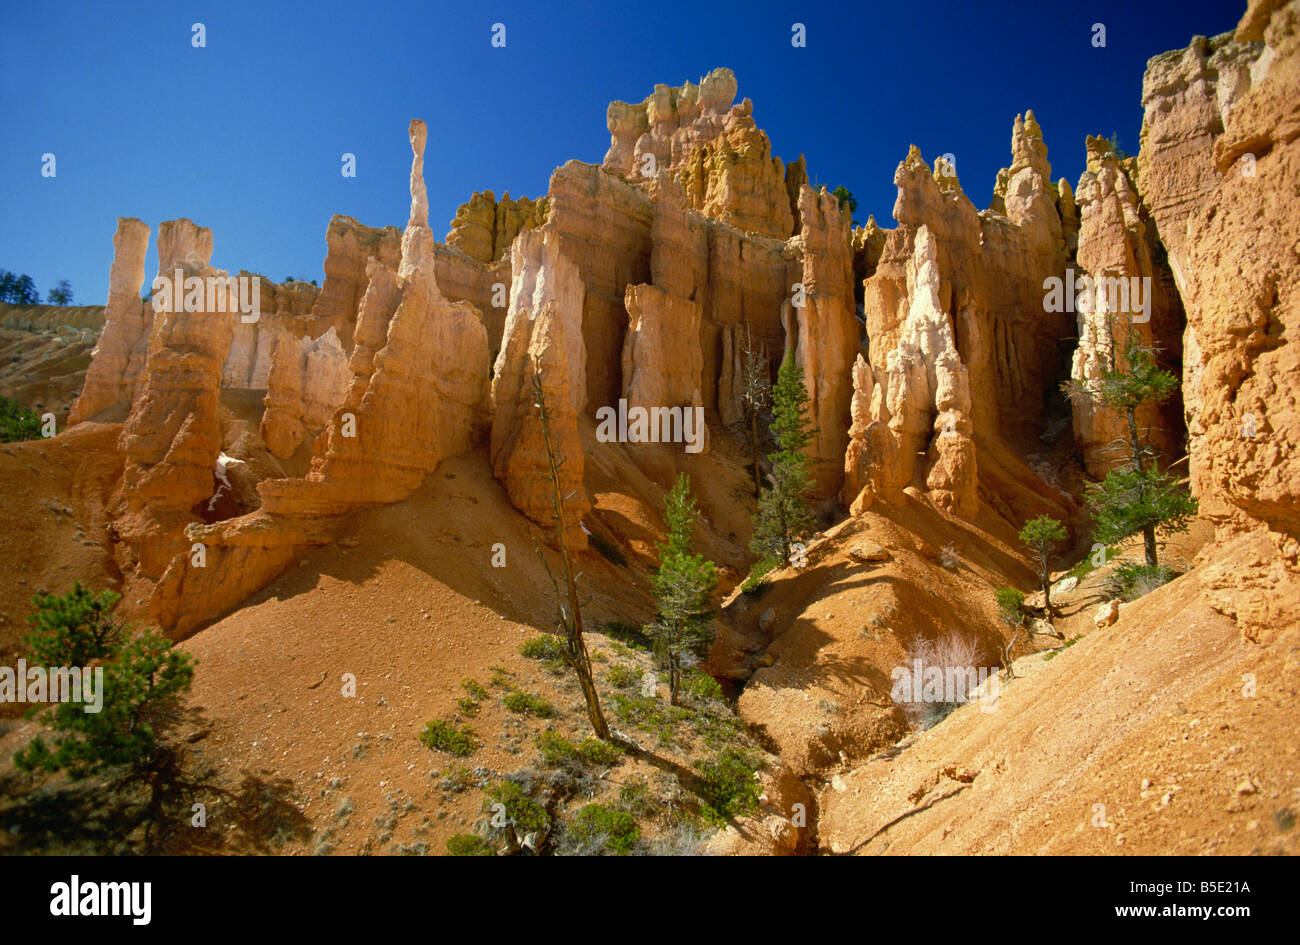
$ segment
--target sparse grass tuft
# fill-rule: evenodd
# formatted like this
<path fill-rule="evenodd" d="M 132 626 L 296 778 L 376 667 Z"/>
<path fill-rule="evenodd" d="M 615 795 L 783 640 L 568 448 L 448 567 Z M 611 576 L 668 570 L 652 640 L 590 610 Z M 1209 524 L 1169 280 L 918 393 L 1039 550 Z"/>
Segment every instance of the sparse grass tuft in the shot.
<path fill-rule="evenodd" d="M 700 793 L 705 805 L 704 818 L 716 824 L 738 816 L 754 812 L 758 807 L 760 788 L 756 775 L 761 763 L 752 752 L 727 747 L 711 759 L 697 762 L 696 766 L 701 776 Z"/>
<path fill-rule="evenodd" d="M 474 731 L 466 725 L 458 729 L 453 723 L 442 720 L 429 721 L 419 737 L 422 742 L 431 749 L 442 751 L 458 757 L 468 756 L 478 747 Z"/>
<path fill-rule="evenodd" d="M 1167 583 L 1177 576 L 1170 568 L 1163 566 L 1151 567 L 1143 563 L 1129 562 L 1119 563 L 1107 580 L 1107 585 L 1113 595 L 1121 597 L 1125 601 L 1133 601 Z"/>
<path fill-rule="evenodd" d="M 550 634 L 543 635 L 524 641 L 520 646 L 519 651 L 521 655 L 528 659 L 563 662 L 567 659 L 565 644 L 558 636 Z"/>
<path fill-rule="evenodd" d="M 1076 635 L 1076 636 L 1067 641 L 1059 648 L 1048 653 L 1044 657 L 1044 661 L 1049 661 L 1065 649 L 1069 648 L 1082 639 L 1082 635 Z"/>
<path fill-rule="evenodd" d="M 634 817 L 626 811 L 599 804 L 588 804 L 577 813 L 565 831 L 567 844 L 571 844 L 574 852 L 580 855 L 594 855 L 604 853 L 612 855 L 626 855 L 634 849 L 641 837 L 640 829 Z"/>
<path fill-rule="evenodd" d="M 577 747 L 578 754 L 585 763 L 597 767 L 611 767 L 618 764 L 622 757 L 622 751 L 617 745 L 588 736 Z"/>
<path fill-rule="evenodd" d="M 460 793 L 475 784 L 475 778 L 472 771 L 466 765 L 452 764 L 446 771 L 440 783 L 440 787 L 452 793 Z"/>
<path fill-rule="evenodd" d="M 537 718 L 550 718 L 556 716 L 556 710 L 548 701 L 538 695 L 520 690 L 516 690 L 505 695 L 502 700 L 504 707 L 510 712 Z"/>
<path fill-rule="evenodd" d="M 545 830 L 550 825 L 550 817 L 542 806 L 536 803 L 521 786 L 513 781 L 505 780 L 497 783 L 486 792 L 483 809 L 493 814 L 503 812 L 507 822 L 514 830 L 517 837 L 523 838 L 526 834 Z M 494 807 L 501 804 L 502 812 Z"/>
<path fill-rule="evenodd" d="M 689 696 L 697 700 L 704 701 L 716 700 L 721 701 L 724 697 L 722 688 L 715 678 L 705 673 L 698 671 L 693 671 L 686 676 L 682 683 L 683 691 Z"/>
<path fill-rule="evenodd" d="M 639 684 L 642 674 L 637 668 L 620 665 L 612 665 L 606 675 L 607 681 L 617 689 L 633 689 Z"/>
<path fill-rule="evenodd" d="M 447 854 L 451 856 L 495 856 L 495 852 L 492 847 L 487 841 L 475 834 L 458 833 L 448 838 L 446 844 Z"/>
<path fill-rule="evenodd" d="M 638 775 L 631 778 L 620 787 L 619 796 L 619 805 L 633 815 L 639 817 L 648 817 L 656 810 L 656 802 L 644 777 Z"/>

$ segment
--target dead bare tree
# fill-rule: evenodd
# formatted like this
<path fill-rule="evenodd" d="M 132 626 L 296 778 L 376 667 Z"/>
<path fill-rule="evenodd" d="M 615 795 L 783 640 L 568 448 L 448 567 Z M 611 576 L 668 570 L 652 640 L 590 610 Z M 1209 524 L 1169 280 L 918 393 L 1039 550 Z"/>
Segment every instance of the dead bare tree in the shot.
<path fill-rule="evenodd" d="M 761 494 L 759 419 L 771 404 L 771 392 L 770 369 L 766 347 L 760 342 L 754 342 L 748 323 L 745 325 L 745 335 L 741 352 L 741 404 L 748 426 L 748 432 L 751 450 L 751 462 L 754 479 L 755 497 Z"/>
<path fill-rule="evenodd" d="M 580 606 L 567 543 L 563 511 L 564 500 L 571 497 L 562 495 L 558 471 L 563 458 L 557 456 L 551 433 L 549 412 L 546 405 L 540 358 L 534 353 L 534 369 L 531 381 L 535 403 L 538 408 L 547 457 L 549 476 L 552 483 L 552 506 L 569 606 L 566 612 L 558 586 L 541 549 L 536 549 L 554 589 L 558 622 L 564 629 L 566 658 L 576 675 L 583 693 L 590 722 L 597 737 L 606 741 L 613 740 L 601 708 L 585 640 Z"/>

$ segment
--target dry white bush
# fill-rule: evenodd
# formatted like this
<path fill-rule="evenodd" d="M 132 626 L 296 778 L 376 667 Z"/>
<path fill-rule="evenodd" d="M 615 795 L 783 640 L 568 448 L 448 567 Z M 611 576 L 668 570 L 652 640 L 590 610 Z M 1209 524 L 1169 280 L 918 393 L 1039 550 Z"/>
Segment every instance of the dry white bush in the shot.
<path fill-rule="evenodd" d="M 986 664 L 982 645 L 975 638 L 950 631 L 934 639 L 916 638 L 909 645 L 906 661 L 902 668 L 909 674 L 913 673 L 916 661 L 920 661 L 922 679 L 930 668 L 936 668 L 942 673 L 944 684 L 943 700 L 937 701 L 924 699 L 922 692 L 913 687 L 908 699 L 896 700 L 911 724 L 916 728 L 923 729 L 931 727 L 964 702 L 971 699 L 979 683 L 979 669 Z"/>

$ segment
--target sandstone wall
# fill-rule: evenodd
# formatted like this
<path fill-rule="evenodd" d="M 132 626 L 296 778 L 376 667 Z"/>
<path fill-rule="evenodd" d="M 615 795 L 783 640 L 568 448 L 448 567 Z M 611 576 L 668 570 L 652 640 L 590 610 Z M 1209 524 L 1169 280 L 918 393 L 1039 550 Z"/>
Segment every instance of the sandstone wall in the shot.
<path fill-rule="evenodd" d="M 1294 567 L 1300 530 L 1300 406 L 1297 402 L 1300 360 L 1294 340 L 1300 328 L 1300 217 L 1296 212 L 1300 159 L 1300 3 L 1252 2 L 1230 44 L 1194 43 L 1192 49 L 1155 58 L 1149 65 L 1146 88 L 1160 89 L 1164 70 L 1219 59 L 1219 83 L 1200 85 L 1196 102 L 1184 101 L 1194 120 L 1170 116 L 1164 127 L 1170 135 L 1146 162 L 1152 181 L 1159 176 L 1162 151 L 1180 153 L 1193 167 L 1186 172 L 1187 186 L 1153 189 L 1153 212 L 1163 233 L 1186 211 L 1185 235 L 1178 249 L 1185 259 L 1177 267 L 1197 362 L 1186 366 L 1184 382 L 1199 398 L 1192 439 L 1192 483 L 1205 511 L 1230 528 L 1263 523 L 1282 537 Z M 1210 104 L 1218 104 L 1223 125 L 1207 155 L 1201 129 Z M 1210 189 L 1201 199 L 1175 199 L 1205 185 Z M 1185 127 L 1188 142 L 1180 148 L 1171 129 Z M 1248 87 L 1240 65 L 1251 56 Z M 1230 88 L 1224 92 L 1225 72 L 1230 72 Z"/>
<path fill-rule="evenodd" d="M 1075 199 L 1079 214 L 1076 279 L 1087 277 L 1099 288 L 1105 280 L 1124 279 L 1130 295 L 1117 291 L 1113 299 L 1110 288 L 1093 292 L 1094 300 L 1076 313 L 1078 345 L 1072 357 L 1071 378 L 1079 386 L 1072 402 L 1074 436 L 1089 472 L 1101 478 L 1110 468 L 1130 462 L 1129 435 L 1126 415 L 1102 404 L 1096 393 L 1098 380 L 1111 363 L 1124 364 L 1127 341 L 1156 349 L 1159 363 L 1167 367 L 1178 364 L 1184 323 L 1183 309 L 1169 270 L 1161 261 L 1155 234 L 1140 205 L 1125 162 L 1120 161 L 1103 138 L 1087 138 L 1088 166 L 1080 178 Z M 1181 457 L 1181 424 L 1176 410 L 1165 411 L 1150 403 L 1138 411 L 1137 420 L 1141 437 L 1157 452 L 1156 460 L 1165 467 Z M 1132 292 L 1137 287 L 1143 295 L 1150 295 L 1139 304 Z"/>
<path fill-rule="evenodd" d="M 144 278 L 144 265 L 150 231 L 147 225 L 135 218 L 119 218 L 114 240 L 114 257 L 110 273 L 109 297 L 104 314 L 104 327 L 92 356 L 82 393 L 70 412 L 69 425 L 88 419 L 114 406 L 132 401 L 144 364 L 153 317 L 152 307 L 140 300 Z"/>
<path fill-rule="evenodd" d="M 549 225 L 538 230 L 525 230 L 518 235 L 511 249 L 514 279 L 501 350 L 496 360 L 491 389 L 493 409 L 490 452 L 494 475 L 503 483 L 513 505 L 534 521 L 547 527 L 556 525 L 548 458 L 532 382 L 540 365 L 552 443 L 556 454 L 562 495 L 573 495 L 564 505 L 563 529 L 571 549 L 586 548 L 586 534 L 579 523 L 591 506 L 583 483 L 584 457 L 577 419 L 586 400 L 584 377 L 587 358 L 582 327 L 584 289 L 579 266 L 565 255 L 560 237 Z"/>
<path fill-rule="evenodd" d="M 474 193 L 470 200 L 458 208 L 445 241 L 448 246 L 458 249 L 479 262 L 490 263 L 506 256 L 515 237 L 520 230 L 539 226 L 546 222 L 549 201 L 544 197 L 535 201 L 525 197 L 512 199 L 507 191 L 499 201 L 491 190 Z"/>

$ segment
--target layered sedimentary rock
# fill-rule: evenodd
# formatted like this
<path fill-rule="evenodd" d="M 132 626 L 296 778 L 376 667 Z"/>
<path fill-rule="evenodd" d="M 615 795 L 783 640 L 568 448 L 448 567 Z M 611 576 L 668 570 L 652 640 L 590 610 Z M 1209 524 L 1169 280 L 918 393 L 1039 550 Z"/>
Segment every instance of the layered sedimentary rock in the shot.
<path fill-rule="evenodd" d="M 653 180 L 665 168 L 683 185 L 691 208 L 735 227 L 783 239 L 794 231 L 791 195 L 782 161 L 771 156 L 770 141 L 753 120 L 750 100 L 732 106 L 738 87 L 732 71 L 718 68 L 694 85 L 688 82 L 677 88 L 657 84 L 654 93 L 639 104 L 612 102 L 606 115 L 612 141 L 603 166 L 629 179 Z M 793 188 L 806 182 L 806 172 L 800 163 L 792 175 Z"/>
<path fill-rule="evenodd" d="M 1188 316 L 1181 344 L 1183 361 L 1182 397 L 1193 485 L 1199 488 L 1201 459 L 1206 455 L 1202 409 L 1204 355 L 1189 302 L 1189 235 L 1193 222 L 1219 201 L 1225 176 L 1215 162 L 1214 146 L 1237 102 L 1250 90 L 1254 77 L 1264 78 L 1276 53 L 1266 54 L 1261 32 L 1248 30 L 1213 37 L 1196 36 L 1187 48 L 1166 52 L 1149 59 L 1143 82 L 1144 118 L 1137 176 L 1144 205 L 1149 209 Z M 1253 151 L 1242 152 L 1251 155 L 1229 173 L 1248 180 L 1255 171 Z"/>
<path fill-rule="evenodd" d="M 615 100 L 607 108 L 607 126 L 611 135 L 611 144 L 603 162 L 607 169 L 628 177 L 640 176 L 644 155 L 653 154 L 656 165 L 668 170 L 676 167 L 696 143 L 716 137 L 718 130 L 738 91 L 738 83 L 732 70 L 719 67 L 702 78 L 697 86 L 687 81 L 680 88 L 658 83 L 652 95 L 636 105 Z"/>
<path fill-rule="evenodd" d="M 1189 219 L 1218 188 L 1223 176 L 1212 161 L 1212 149 L 1235 102 L 1250 88 L 1252 74 L 1265 46 L 1257 40 L 1239 40 L 1230 32 L 1209 39 L 1198 35 L 1186 49 L 1172 50 L 1149 59 L 1143 81 L 1142 101 L 1144 114 L 1138 165 L 1140 190 L 1155 219 L 1160 238 L 1168 252 L 1169 264 L 1181 289 L 1187 269 L 1185 251 Z"/>
<path fill-rule="evenodd" d="M 311 472 L 303 479 L 266 482 L 261 489 L 268 512 L 334 514 L 359 505 L 395 501 L 409 494 L 443 458 L 464 452 L 487 421 L 488 336 L 475 308 L 467 302 L 448 302 L 440 293 L 434 273 L 434 243 L 429 226 L 423 174 L 423 154 L 426 131 L 423 121 L 412 122 L 411 216 L 401 240 L 402 257 L 396 274 L 376 260 L 368 266 L 369 282 L 356 326 L 347 393 L 317 446 Z"/>
<path fill-rule="evenodd" d="M 1227 525 L 1265 524 L 1285 540 L 1282 545 L 1294 568 L 1300 531 L 1300 408 L 1300 358 L 1294 340 L 1300 329 L 1300 214 L 1296 214 L 1296 182 L 1300 174 L 1300 2 L 1251 3 L 1233 39 L 1238 46 L 1264 43 L 1251 69 L 1249 89 L 1240 90 L 1222 114 L 1223 130 L 1213 141 L 1211 161 L 1217 184 L 1188 214 L 1180 276 L 1190 335 L 1194 336 L 1200 364 L 1190 367 L 1184 382 L 1199 395 L 1199 411 L 1192 443 L 1192 483 L 1204 510 Z M 1163 57 L 1156 57 L 1148 71 L 1149 86 L 1156 86 L 1150 70 L 1160 68 Z"/>
<path fill-rule="evenodd" d="M 869 215 L 866 224 L 860 227 L 853 227 L 850 234 L 850 241 L 853 259 L 854 294 L 856 303 L 860 309 L 863 299 L 863 283 L 874 274 L 885 246 L 887 231 L 878 225 L 873 214 Z"/>
<path fill-rule="evenodd" d="M 443 244 L 434 244 L 434 269 L 439 288 L 445 298 L 451 301 L 469 301 L 480 312 L 488 333 L 490 347 L 493 352 L 499 351 L 507 309 L 511 274 L 509 253 L 491 263 L 483 263 Z"/>
<path fill-rule="evenodd" d="M 125 464 L 121 489 L 115 503 L 123 510 L 116 522 L 117 530 L 133 549 L 142 573 L 157 580 L 170 560 L 187 546 L 180 531 L 186 522 L 197 521 L 196 506 L 214 493 L 214 470 L 222 446 L 218 393 L 232 334 L 232 304 L 222 273 L 209 267 L 213 232 L 182 219 L 161 224 L 159 236 L 160 272 L 213 280 L 196 311 L 184 303 L 177 309 L 175 294 L 163 291 L 153 325 L 141 388 L 120 435 Z"/>
<path fill-rule="evenodd" d="M 622 359 L 624 394 L 629 406 L 668 407 L 701 403 L 699 388 L 703 362 L 698 341 L 702 312 L 702 304 L 665 291 L 654 285 L 629 285 L 626 291 L 626 305 L 630 318 Z"/>
<path fill-rule="evenodd" d="M 952 319 L 941 305 L 937 242 L 924 224 L 915 235 L 915 252 L 907 280 L 908 309 L 895 334 L 896 340 L 878 367 L 864 362 L 853 370 L 853 420 L 844 468 L 848 487 L 871 488 L 868 496 L 844 494 L 844 499 L 864 508 L 879 494 L 892 499 L 908 484 L 923 485 L 940 505 L 964 517 L 973 517 L 979 509 L 977 466 L 971 417 L 972 407 L 969 373 L 958 349 Z"/>
<path fill-rule="evenodd" d="M 1018 444 L 1032 443 L 1040 434 L 1045 392 L 1054 386 L 1062 339 L 1071 335 L 1071 314 L 1044 311 L 1044 281 L 1064 272 L 1064 243 L 1059 222 L 1054 227 L 1046 217 L 1056 210 L 1047 193 L 1045 149 L 1035 125 L 1019 120 L 1013 130 L 1013 166 L 1007 171 L 1009 212 L 977 211 L 963 192 L 950 166 L 932 173 L 914 147 L 894 175 L 899 194 L 893 213 L 900 225 L 889 231 L 874 274 L 865 282 L 863 304 L 873 369 L 880 371 L 896 342 L 910 304 L 907 279 L 915 254 L 915 239 L 919 226 L 926 225 L 935 241 L 940 308 L 951 316 L 957 347 L 969 372 L 972 423 L 977 436 L 1001 435 Z"/>
<path fill-rule="evenodd" d="M 900 466 L 875 475 L 877 492 L 890 492 L 909 483 L 930 489 L 941 503 L 964 516 L 978 509 L 975 444 L 998 437 L 1025 447 L 1039 438 L 1046 400 L 1055 387 L 1062 340 L 1071 334 L 1072 315 L 1048 310 L 1043 293 L 1047 278 L 1062 276 L 1066 260 L 1059 194 L 1051 183 L 1046 149 L 1036 120 L 1030 112 L 1013 123 L 1011 167 L 1000 172 L 992 209 L 979 213 L 962 191 L 954 166 L 943 160 L 932 173 L 915 147 L 895 171 L 897 229 L 887 231 L 872 274 L 865 280 L 862 306 L 870 345 L 869 374 L 856 371 L 858 383 L 872 386 L 854 393 L 862 405 L 872 405 L 870 422 L 858 422 L 843 464 L 849 479 L 843 497 L 850 502 L 853 484 L 868 479 L 862 467 L 871 422 L 884 422 L 895 439 L 892 449 L 881 446 L 879 429 L 869 435 L 877 453 L 888 453 Z"/>
<path fill-rule="evenodd" d="M 280 335 L 271 355 L 267 381 L 268 392 L 260 428 L 262 438 L 269 452 L 280 459 L 290 458 L 304 442 L 311 442 L 325 427 L 345 395 L 351 376 L 346 355 L 335 331 L 331 329 L 317 339 L 304 336 L 295 339 L 288 331 Z"/>
<path fill-rule="evenodd" d="M 447 245 L 458 249 L 477 260 L 488 263 L 496 261 L 507 254 L 515 237 L 521 229 L 537 227 L 545 223 L 549 209 L 546 197 L 535 201 L 525 197 L 512 199 L 507 191 L 499 201 L 491 190 L 474 193 L 469 201 L 458 208 L 445 241 Z"/>
<path fill-rule="evenodd" d="M 1077 254 L 1079 235 L 1079 213 L 1073 189 L 1067 179 L 1061 177 L 1057 182 L 1057 191 L 1058 195 L 1057 206 L 1061 219 L 1062 233 L 1067 256 L 1073 257 Z"/>
<path fill-rule="evenodd" d="M 871 366 L 860 354 L 853 365 L 853 393 L 851 401 L 851 424 L 848 432 L 849 441 L 845 454 L 844 484 L 841 496 L 842 504 L 854 515 L 870 507 L 877 497 L 896 502 L 902 500 L 902 492 L 911 476 L 910 465 L 900 461 L 897 441 L 887 423 L 888 409 L 884 402 L 885 386 L 876 384 Z"/>
<path fill-rule="evenodd" d="M 1103 138 L 1087 138 L 1088 169 L 1081 175 L 1075 199 L 1080 214 L 1075 282 L 1090 286 L 1075 303 L 1079 342 L 1072 359 L 1071 376 L 1077 387 L 1072 402 L 1075 440 L 1083 453 L 1086 469 L 1099 478 L 1115 466 L 1129 462 L 1127 415 L 1101 403 L 1097 392 L 1099 377 L 1114 364 L 1125 365 L 1129 343 L 1157 351 L 1157 357 L 1166 364 L 1181 346 L 1183 311 L 1168 270 L 1158 262 L 1154 239 L 1124 165 Z M 1176 459 L 1179 445 L 1176 429 L 1155 404 L 1146 404 L 1137 412 L 1138 433 L 1157 453 L 1160 464 L 1167 465 Z"/>
<path fill-rule="evenodd" d="M 249 280 L 256 279 L 258 287 L 258 310 L 255 317 L 241 315 L 233 321 L 233 335 L 229 354 L 223 369 L 223 389 L 263 389 L 267 388 L 273 350 L 282 334 L 299 332 L 316 321 L 310 314 L 321 290 L 307 282 L 293 281 L 278 284 L 258 274 L 241 271 L 237 278 Z M 328 330 L 332 325 L 321 325 Z"/>
<path fill-rule="evenodd" d="M 548 226 L 559 253 L 578 267 L 584 289 L 580 326 L 582 344 L 587 353 L 586 403 L 596 406 L 615 403 L 622 392 L 620 369 L 624 333 L 628 319 L 624 303 L 627 284 L 650 282 L 651 232 L 655 209 L 649 195 L 597 166 L 571 161 L 554 171 L 549 188 L 550 212 Z M 515 279 L 520 270 L 514 267 Z"/>
<path fill-rule="evenodd" d="M 816 495 L 827 496 L 837 494 L 842 486 L 844 457 L 848 436 L 852 390 L 851 368 L 859 352 L 859 327 L 854 315 L 852 253 L 847 216 L 842 219 L 835 196 L 803 187 L 798 204 L 802 223 L 799 245 L 803 259 L 801 291 L 783 304 L 786 355 L 798 358 L 809 399 L 809 417 L 816 430 L 809 449 Z"/>
<path fill-rule="evenodd" d="M 630 318 L 622 352 L 622 392 L 630 407 L 690 407 L 703 404 L 701 392 L 704 362 L 700 341 L 707 284 L 707 238 L 704 225 L 688 213 L 682 188 L 662 172 L 657 182 L 654 221 L 652 228 L 651 284 L 630 284 L 625 291 L 625 307 Z"/>
<path fill-rule="evenodd" d="M 513 505 L 535 522 L 553 528 L 556 524 L 547 449 L 533 385 L 539 367 L 553 449 L 557 457 L 561 495 L 565 496 L 562 525 L 570 548 L 585 548 L 588 540 L 580 522 L 591 506 L 583 484 L 584 456 L 578 428 L 578 414 L 586 400 L 585 368 L 587 357 L 582 334 L 583 282 L 577 265 L 564 254 L 559 236 L 549 226 L 519 233 L 511 249 L 514 276 L 502 343 L 493 374 L 491 396 L 494 409 L 491 430 L 490 453 L 494 475 L 503 483 Z"/>
<path fill-rule="evenodd" d="M 427 132 L 423 122 L 413 120 L 409 132 L 413 156 L 411 176 L 411 216 L 401 239 L 401 256 L 395 269 L 378 253 L 366 259 L 366 289 L 359 303 L 346 392 L 315 443 L 311 469 L 303 479 L 266 480 L 257 487 L 263 503 L 259 512 L 228 521 L 187 527 L 186 539 L 206 545 L 207 565 L 195 569 L 182 556 L 173 559 L 150 602 L 159 620 L 179 634 L 228 609 L 282 570 L 302 544 L 328 540 L 330 517 L 363 505 L 398 501 L 411 493 L 443 458 L 466 451 L 487 424 L 488 336 L 477 311 L 468 302 L 447 302 L 438 289 L 423 173 L 423 155 Z M 274 437 L 291 428 L 273 401 L 268 410 Z M 282 370 L 291 374 L 296 358 L 291 352 L 281 356 Z M 337 370 L 337 353 L 329 353 L 331 370 Z M 335 342 L 312 346 L 321 352 Z"/>
<path fill-rule="evenodd" d="M 81 395 L 70 412 L 69 424 L 86 420 L 113 406 L 131 402 L 146 358 L 153 313 L 149 304 L 141 301 L 145 259 L 150 231 L 146 224 L 136 218 L 119 218 L 114 240 L 114 256 L 109 279 L 109 294 L 104 316 L 104 327 L 92 356 Z"/>
<path fill-rule="evenodd" d="M 372 258 L 389 268 L 396 269 L 400 259 L 400 232 L 394 227 L 377 228 L 366 226 L 347 216 L 336 215 L 331 218 L 326 235 L 327 253 L 324 265 L 324 281 L 319 295 L 312 308 L 312 316 L 329 321 L 336 329 L 345 348 L 350 348 L 352 327 L 356 324 L 361 299 L 368 285 L 367 267 Z"/>
<path fill-rule="evenodd" d="M 704 366 L 702 393 L 705 404 L 716 405 L 721 417 L 740 415 L 734 379 L 742 340 L 746 338 L 766 352 L 771 362 L 769 373 L 773 375 L 785 349 L 785 329 L 780 315 L 802 277 L 803 268 L 797 239 L 781 241 L 717 224 L 707 226 L 707 292 L 701 343 Z"/>

